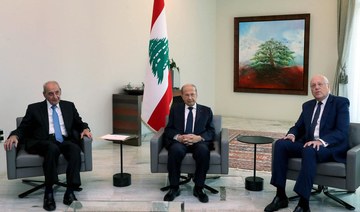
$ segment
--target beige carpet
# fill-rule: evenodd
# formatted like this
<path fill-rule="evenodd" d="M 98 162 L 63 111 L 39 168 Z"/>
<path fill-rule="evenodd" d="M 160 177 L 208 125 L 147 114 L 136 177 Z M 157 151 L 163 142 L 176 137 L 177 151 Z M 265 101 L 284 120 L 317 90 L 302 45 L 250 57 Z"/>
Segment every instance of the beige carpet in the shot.
<path fill-rule="evenodd" d="M 239 130 L 229 129 L 229 136 L 230 140 L 229 147 L 229 167 L 233 168 L 246 169 L 253 170 L 254 162 L 254 145 L 243 143 L 236 140 L 237 136 L 242 135 L 242 136 L 253 135 L 265 136 L 270 137 L 276 140 L 284 136 L 284 134 L 282 133 L 267 132 L 251 131 Z M 256 164 L 256 171 L 271 171 L 271 144 L 264 144 L 262 145 L 257 145 Z"/>

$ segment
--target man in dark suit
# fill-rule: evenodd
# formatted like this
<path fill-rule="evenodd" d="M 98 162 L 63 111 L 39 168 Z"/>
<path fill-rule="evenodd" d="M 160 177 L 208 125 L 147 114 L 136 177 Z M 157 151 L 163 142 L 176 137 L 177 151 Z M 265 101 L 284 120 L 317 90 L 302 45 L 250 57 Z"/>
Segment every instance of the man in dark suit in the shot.
<path fill-rule="evenodd" d="M 184 102 L 181 105 L 180 103 L 173 106 L 170 111 L 168 123 L 164 132 L 164 140 L 168 153 L 168 170 L 169 174 L 170 190 L 164 197 L 164 201 L 173 201 L 176 196 L 180 195 L 179 183 L 180 177 L 180 169 L 182 161 L 186 154 L 186 153 L 191 152 L 196 163 L 196 169 L 193 180 L 195 184 L 193 191 L 193 195 L 198 198 L 200 202 L 208 202 L 208 197 L 203 190 L 207 172 L 209 168 L 210 151 L 213 147 L 213 140 L 215 135 L 215 131 L 213 123 L 213 114 L 210 108 L 196 103 L 197 95 L 197 90 L 194 84 L 186 84 L 181 89 L 181 96 Z"/>
<path fill-rule="evenodd" d="M 290 128 L 286 136 L 275 143 L 275 151 L 273 157 L 273 164 L 271 184 L 277 188 L 276 196 L 270 204 L 266 206 L 265 211 L 275 211 L 288 206 L 288 199 L 285 192 L 287 166 L 288 164 L 288 158 L 302 158 L 302 164 L 300 173 L 296 181 L 294 191 L 301 197 L 294 211 L 297 212 L 310 211 L 309 200 L 314 179 L 316 172 L 316 167 L 318 163 L 333 161 L 346 163 L 346 152 L 348 149 L 349 113 L 349 99 L 331 95 L 328 80 L 324 75 L 316 75 L 311 80 L 310 85 L 312 94 L 315 99 L 305 102 L 302 107 L 302 112 L 294 126 Z"/>
<path fill-rule="evenodd" d="M 56 81 L 49 81 L 44 84 L 43 89 L 44 101 L 29 105 L 20 125 L 16 130 L 12 131 L 4 144 L 5 151 L 11 149 L 13 144 L 18 145 L 18 143 L 25 144 L 26 151 L 32 154 L 37 154 L 44 157 L 43 167 L 45 178 L 45 191 L 43 208 L 48 211 L 56 210 L 56 206 L 53 195 L 53 184 L 58 181 L 57 166 L 57 160 L 62 153 L 68 162 L 68 165 L 66 173 L 67 189 L 64 195 L 63 203 L 69 205 L 75 200 L 77 200 L 74 194 L 74 189 L 78 188 L 81 184 L 80 175 L 81 161 L 79 141 L 83 136 L 92 137 L 88 124 L 83 122 L 74 104 L 71 102 L 60 100 L 61 93 L 61 89 L 59 85 Z M 75 131 L 81 134 L 76 136 Z"/>

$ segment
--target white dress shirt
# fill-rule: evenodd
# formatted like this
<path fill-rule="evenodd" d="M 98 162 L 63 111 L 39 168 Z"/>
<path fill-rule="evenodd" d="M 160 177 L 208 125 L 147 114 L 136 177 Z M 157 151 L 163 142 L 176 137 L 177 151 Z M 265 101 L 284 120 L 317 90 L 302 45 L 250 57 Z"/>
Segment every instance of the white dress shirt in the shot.
<path fill-rule="evenodd" d="M 193 116 L 193 122 L 192 126 L 193 126 L 192 132 L 194 132 L 195 121 L 196 113 L 196 105 L 197 107 L 196 103 L 195 103 L 192 110 Z M 190 107 L 186 105 L 185 108 L 185 116 L 184 129 L 186 129 L 187 118 L 190 111 L 188 108 Z"/>
<path fill-rule="evenodd" d="M 58 104 L 57 104 L 55 109 L 57 113 L 59 118 L 60 126 L 62 134 L 62 135 L 66 137 L 68 135 L 66 130 L 65 127 L 63 118 L 62 113 L 60 109 L 60 105 Z M 47 101 L 48 114 L 49 126 L 49 134 L 53 134 L 55 133 L 53 121 L 52 115 L 53 111 L 51 107 L 53 106 Z"/>

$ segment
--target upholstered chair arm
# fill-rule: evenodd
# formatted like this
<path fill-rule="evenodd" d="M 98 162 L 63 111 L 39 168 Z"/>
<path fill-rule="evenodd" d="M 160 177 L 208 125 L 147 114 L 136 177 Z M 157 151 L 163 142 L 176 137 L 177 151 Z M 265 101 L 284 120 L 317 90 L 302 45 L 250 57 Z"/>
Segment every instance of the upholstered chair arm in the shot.
<path fill-rule="evenodd" d="M 222 160 L 221 163 L 222 164 L 221 171 L 222 174 L 228 174 L 229 164 L 229 133 L 227 128 L 223 128 L 221 132 L 221 145 L 220 143 L 221 160 Z"/>
<path fill-rule="evenodd" d="M 88 171 L 92 171 L 92 138 L 90 138 L 86 136 L 84 136 L 82 140 L 82 148 L 84 153 L 85 165 L 85 170 Z"/>
<path fill-rule="evenodd" d="M 8 179 L 16 179 L 16 160 L 17 148 L 16 148 L 14 143 L 11 149 L 12 150 L 7 150 L 6 153 L 7 169 L 7 173 Z"/>
<path fill-rule="evenodd" d="M 347 158 L 346 165 L 347 166 L 346 171 L 347 184 L 346 186 L 348 191 L 350 191 L 355 192 L 355 191 L 360 185 L 360 144 L 359 144 L 348 150 L 347 154 Z"/>
<path fill-rule="evenodd" d="M 159 163 L 158 158 L 159 153 L 161 150 L 163 146 L 163 138 L 164 128 L 162 128 L 157 132 L 156 132 L 154 136 L 151 138 L 150 142 L 151 148 L 150 146 L 151 168 L 151 172 L 157 172 L 157 164 Z"/>

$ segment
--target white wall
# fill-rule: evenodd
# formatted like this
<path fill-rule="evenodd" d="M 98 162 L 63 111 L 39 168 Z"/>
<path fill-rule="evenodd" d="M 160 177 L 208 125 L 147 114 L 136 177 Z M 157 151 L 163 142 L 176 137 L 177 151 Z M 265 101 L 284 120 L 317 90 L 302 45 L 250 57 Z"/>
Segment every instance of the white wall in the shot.
<path fill-rule="evenodd" d="M 121 87 L 130 82 L 138 84 L 144 81 L 153 1 L 147 0 L 74 0 L 51 1 L 39 0 L 0 0 L 0 129 L 4 129 L 6 138 L 10 131 L 15 128 L 15 117 L 24 115 L 26 108 L 29 103 L 43 100 L 42 91 L 42 84 L 48 80 L 58 80 L 63 90 L 62 98 L 67 100 L 74 101 L 83 119 L 90 124 L 95 137 L 112 132 L 112 94 L 120 91 Z M 214 80 L 215 76 L 216 14 L 216 0 L 182 0 L 180 1 L 166 1 L 167 16 L 170 57 L 174 58 L 181 70 L 181 83 L 194 82 L 198 87 L 200 102 L 215 107 L 215 94 Z"/>
<path fill-rule="evenodd" d="M 33 0 L 0 0 L 0 128 L 5 130 L 5 137 L 15 126 L 15 117 L 24 115 L 27 104 L 42 100 L 42 85 L 46 80 L 59 80 L 63 90 L 63 98 L 75 102 L 83 119 L 89 123 L 96 137 L 112 131 L 112 114 L 111 96 L 129 82 L 140 83 L 144 80 L 153 0 L 69 0 L 55 1 Z M 233 17 L 304 13 L 311 13 L 309 75 L 316 73 L 325 73 L 332 83 L 337 58 L 336 39 L 336 0 L 305 0 L 301 1 L 289 0 L 166 0 L 166 4 L 170 55 L 180 67 L 181 75 L 181 84 L 191 82 L 198 86 L 199 102 L 213 107 L 214 113 L 218 114 L 259 119 L 294 120 L 298 117 L 302 103 L 312 96 L 243 93 L 233 92 Z"/>
<path fill-rule="evenodd" d="M 301 110 L 301 104 L 307 100 L 313 98 L 310 91 L 308 96 L 296 95 L 287 95 L 248 93 L 233 92 L 233 82 L 234 70 L 233 65 L 234 55 L 234 17 L 295 14 L 310 13 L 310 36 L 309 59 L 309 81 L 311 76 L 317 73 L 321 73 L 327 75 L 332 84 L 337 60 L 336 13 L 337 0 L 305 0 L 301 1 L 291 0 L 286 1 L 282 0 L 227 0 L 225 1 L 217 0 L 217 19 L 216 30 L 217 34 L 216 57 L 216 94 L 215 101 L 216 111 L 222 115 L 261 119 L 277 120 L 296 121 Z"/>

